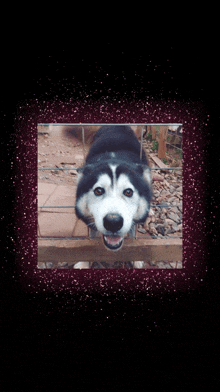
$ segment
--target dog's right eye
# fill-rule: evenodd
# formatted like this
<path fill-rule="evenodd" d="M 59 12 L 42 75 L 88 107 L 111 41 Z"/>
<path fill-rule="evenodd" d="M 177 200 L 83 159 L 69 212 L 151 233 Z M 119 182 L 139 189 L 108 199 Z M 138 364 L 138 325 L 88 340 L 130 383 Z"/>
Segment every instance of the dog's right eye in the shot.
<path fill-rule="evenodd" d="M 105 191 L 104 188 L 100 187 L 98 187 L 94 189 L 94 193 L 96 196 L 100 196 L 104 194 Z"/>

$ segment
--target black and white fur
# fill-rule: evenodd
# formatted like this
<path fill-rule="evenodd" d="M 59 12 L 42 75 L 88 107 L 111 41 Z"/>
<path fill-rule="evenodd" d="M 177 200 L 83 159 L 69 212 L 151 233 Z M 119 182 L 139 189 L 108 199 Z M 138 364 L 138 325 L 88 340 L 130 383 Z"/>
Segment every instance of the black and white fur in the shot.
<path fill-rule="evenodd" d="M 140 144 L 131 128 L 125 125 L 109 126 L 102 126 L 96 133 L 84 166 L 78 170 L 78 184 L 76 198 L 76 207 L 75 209 L 77 217 L 81 219 L 94 231 L 98 231 L 102 234 L 104 244 L 107 249 L 115 251 L 121 249 L 125 235 L 134 231 L 134 225 L 145 221 L 148 215 L 150 209 L 151 193 L 151 175 L 147 158 L 143 150 L 141 159 L 140 156 Z"/>

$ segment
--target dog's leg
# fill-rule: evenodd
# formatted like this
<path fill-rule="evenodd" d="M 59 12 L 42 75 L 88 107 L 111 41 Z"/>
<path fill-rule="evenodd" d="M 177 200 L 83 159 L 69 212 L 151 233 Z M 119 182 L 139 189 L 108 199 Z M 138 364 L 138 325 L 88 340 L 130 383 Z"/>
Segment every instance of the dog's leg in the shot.
<path fill-rule="evenodd" d="M 89 228 L 89 237 L 90 239 L 99 238 L 100 236 L 99 232 L 98 231 L 93 229 L 94 228 Z"/>
<path fill-rule="evenodd" d="M 132 239 L 136 238 L 136 225 L 132 225 L 132 226 L 128 234 L 129 238 L 133 238 Z"/>

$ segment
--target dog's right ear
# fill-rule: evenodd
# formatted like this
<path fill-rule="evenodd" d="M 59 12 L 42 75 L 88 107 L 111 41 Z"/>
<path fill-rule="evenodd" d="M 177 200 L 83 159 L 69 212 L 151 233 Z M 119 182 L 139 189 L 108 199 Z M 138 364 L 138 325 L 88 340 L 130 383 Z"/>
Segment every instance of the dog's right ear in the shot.
<path fill-rule="evenodd" d="M 77 183 L 79 183 L 79 182 L 84 175 L 88 175 L 92 173 L 94 170 L 93 171 L 93 167 L 92 165 L 88 165 L 88 164 L 84 167 L 78 168 L 77 171 Z"/>

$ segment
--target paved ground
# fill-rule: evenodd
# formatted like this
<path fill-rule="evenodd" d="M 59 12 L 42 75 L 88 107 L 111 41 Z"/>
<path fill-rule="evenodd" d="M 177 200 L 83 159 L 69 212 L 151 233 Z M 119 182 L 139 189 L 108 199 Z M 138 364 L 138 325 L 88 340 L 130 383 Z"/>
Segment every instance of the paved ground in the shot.
<path fill-rule="evenodd" d="M 72 186 L 68 185 L 60 185 L 42 182 L 38 182 L 38 237 L 88 237 L 88 228 L 82 221 L 77 219 L 74 208 L 59 208 L 62 207 L 70 207 L 75 205 L 76 184 Z M 137 232 L 137 237 L 147 237 L 139 232 Z"/>
<path fill-rule="evenodd" d="M 77 219 L 74 208 L 75 202 L 76 185 L 72 186 L 68 185 L 60 185 L 42 182 L 38 182 L 38 237 L 59 237 L 63 238 L 68 237 L 88 237 L 88 228 L 82 221 Z M 151 262 L 153 263 L 146 263 L 145 268 L 182 268 L 182 262 L 167 263 L 163 262 L 157 263 Z M 38 265 L 39 268 L 73 268 L 73 265 L 69 265 L 61 261 L 58 266 L 53 265 L 53 263 L 48 263 L 40 262 Z M 130 265 L 126 266 L 118 265 L 121 263 L 115 263 L 114 268 L 133 268 Z M 137 237 L 146 237 L 151 238 L 150 234 L 143 234 L 137 231 L 136 234 Z M 99 265 L 94 265 L 94 268 L 109 268 L 109 266 L 104 267 Z M 54 208 L 57 207 L 73 207 L 71 208 Z M 93 264 L 98 264 L 94 262 Z"/>
<path fill-rule="evenodd" d="M 75 208 L 45 208 L 54 206 L 61 207 L 75 206 L 75 198 L 76 186 L 59 185 L 39 182 L 38 185 L 38 235 L 44 237 L 81 237 L 88 236 L 88 230 L 86 225 L 75 217 Z"/>

